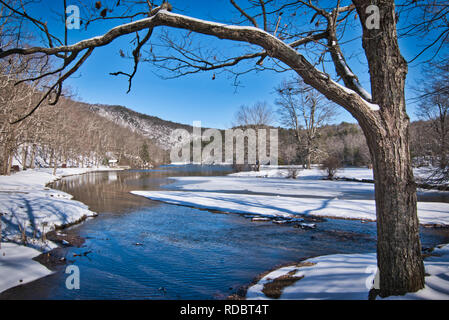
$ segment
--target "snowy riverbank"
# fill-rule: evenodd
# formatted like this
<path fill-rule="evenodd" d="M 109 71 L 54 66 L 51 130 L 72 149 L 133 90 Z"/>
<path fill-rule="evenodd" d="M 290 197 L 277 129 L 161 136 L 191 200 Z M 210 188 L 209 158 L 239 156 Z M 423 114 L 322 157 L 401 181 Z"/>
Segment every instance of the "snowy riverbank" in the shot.
<path fill-rule="evenodd" d="M 252 195 L 211 192 L 158 191 L 133 191 L 132 193 L 137 195 L 172 204 L 181 205 L 205 209 L 209 209 L 233 213 L 261 215 L 271 217 L 276 217 L 293 218 L 298 215 L 303 216 L 309 216 L 364 220 L 375 221 L 376 217 L 374 200 L 342 200 L 337 198 L 331 199 L 314 199 L 276 196 Z M 449 203 L 427 202 L 418 202 L 418 212 L 420 223 L 424 225 L 449 226 Z"/>
<path fill-rule="evenodd" d="M 102 168 L 76 168 L 58 169 L 56 175 L 52 175 L 53 169 L 38 169 L 22 171 L 10 176 L 0 176 L 0 207 L 2 230 L 0 257 L 0 274 L 7 275 L 0 277 L 0 292 L 14 286 L 29 282 L 51 273 L 47 268 L 32 259 L 45 251 L 55 248 L 56 244 L 44 239 L 43 234 L 58 227 L 75 223 L 97 214 L 89 210 L 87 206 L 80 202 L 72 200 L 72 196 L 66 193 L 48 188 L 47 184 L 65 176 L 81 174 L 93 171 L 111 170 L 103 166 Z M 26 237 L 26 246 L 23 244 Z"/>
<path fill-rule="evenodd" d="M 301 170 L 297 179 L 278 178 L 285 175 L 284 169 L 273 169 L 269 168 L 258 172 L 241 172 L 227 176 L 213 177 L 175 177 L 173 184 L 166 186 L 171 190 L 163 191 L 136 191 L 132 193 L 148 198 L 173 204 L 237 213 L 269 216 L 292 217 L 297 215 L 341 218 L 376 221 L 374 194 L 374 184 L 348 181 L 335 181 L 323 180 L 323 172 L 317 169 L 307 170 Z M 449 226 L 449 203 L 437 202 L 418 202 L 418 214 L 422 225 Z M 340 177 L 363 179 L 368 178 L 372 172 L 368 169 L 348 169 L 340 171 Z M 417 192 L 422 195 L 441 194 L 441 191 L 431 191 L 421 190 Z"/>
<path fill-rule="evenodd" d="M 273 271 L 267 274 L 247 290 L 246 299 L 264 300 L 272 298 L 289 299 L 321 299 L 344 300 L 348 299 L 367 300 L 369 292 L 373 285 L 375 278 L 377 262 L 375 253 L 368 254 L 339 254 L 322 256 L 309 259 L 297 265 L 288 266 Z M 387 298 L 392 300 L 401 299 L 416 299 L 449 300 L 449 245 L 444 245 L 432 251 L 430 256 L 426 258 L 424 262 L 427 275 L 425 288 L 415 293 L 410 293 L 404 296 L 395 296 Z"/>

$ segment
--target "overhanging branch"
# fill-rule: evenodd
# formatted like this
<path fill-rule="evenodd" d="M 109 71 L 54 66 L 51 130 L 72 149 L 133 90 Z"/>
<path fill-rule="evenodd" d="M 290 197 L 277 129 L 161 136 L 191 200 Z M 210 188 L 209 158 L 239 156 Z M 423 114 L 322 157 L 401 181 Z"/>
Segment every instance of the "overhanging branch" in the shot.
<path fill-rule="evenodd" d="M 307 59 L 288 44 L 267 32 L 255 27 L 230 25 L 202 20 L 170 12 L 166 10 L 159 10 L 156 15 L 115 27 L 103 35 L 81 41 L 72 45 L 49 48 L 36 47 L 30 48 L 14 48 L 0 53 L 0 59 L 12 54 L 22 54 L 26 55 L 40 53 L 51 55 L 80 51 L 97 47 L 105 46 L 121 36 L 158 26 L 165 26 L 188 30 L 206 35 L 214 36 L 218 38 L 249 43 L 262 47 L 268 55 L 283 62 L 300 75 L 306 83 L 310 85 L 334 102 L 343 106 L 358 119 L 364 119 L 365 121 L 374 120 L 375 113 L 367 102 L 356 92 L 343 87 L 331 80 L 329 76 L 316 69 Z"/>

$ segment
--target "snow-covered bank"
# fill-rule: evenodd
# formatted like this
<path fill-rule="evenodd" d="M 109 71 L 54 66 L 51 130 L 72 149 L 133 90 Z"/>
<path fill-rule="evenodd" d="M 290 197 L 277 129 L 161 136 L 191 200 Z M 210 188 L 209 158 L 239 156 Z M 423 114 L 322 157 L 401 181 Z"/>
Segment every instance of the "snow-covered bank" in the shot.
<path fill-rule="evenodd" d="M 174 204 L 217 210 L 228 212 L 290 217 L 296 215 L 306 215 L 376 221 L 374 194 L 374 185 L 368 183 L 348 181 L 335 181 L 323 180 L 323 172 L 317 169 L 307 170 L 301 170 L 298 179 L 279 178 L 284 169 L 268 168 L 263 169 L 259 172 L 240 172 L 226 176 L 212 177 L 173 177 L 174 183 L 165 187 L 174 191 L 159 191 L 155 192 L 135 191 L 134 194 L 156 200 Z M 422 225 L 440 225 L 449 226 L 449 203 L 437 202 L 418 202 L 418 214 Z M 367 179 L 372 170 L 362 168 L 351 168 L 341 172 L 348 177 L 360 179 Z M 436 191 L 418 191 L 423 195 L 430 195 Z M 257 176 L 270 171 L 267 178 Z"/>
<path fill-rule="evenodd" d="M 341 254 L 322 256 L 306 260 L 302 264 L 280 268 L 267 274 L 254 285 L 247 290 L 247 299 L 269 299 L 264 293 L 264 286 L 281 277 L 296 277 L 297 281 L 282 290 L 281 299 L 350 299 L 367 300 L 369 291 L 375 278 L 377 262 L 375 253 L 367 254 Z M 425 288 L 415 293 L 410 293 L 404 296 L 394 296 L 387 299 L 416 299 L 449 300 L 449 244 L 433 250 L 432 255 L 424 260 L 427 275 Z"/>
<path fill-rule="evenodd" d="M 376 221 L 375 203 L 374 200 L 343 200 L 336 198 L 325 199 L 315 198 L 299 198 L 282 196 L 255 195 L 209 192 L 171 191 L 132 191 L 133 194 L 168 203 L 235 213 L 264 215 L 268 216 L 291 217 L 298 215 L 342 218 Z M 442 225 L 449 226 L 449 203 L 427 202 L 418 202 L 418 214 L 421 224 L 428 225 Z"/>
<path fill-rule="evenodd" d="M 74 168 L 58 169 L 56 175 L 52 175 L 53 169 L 38 169 L 22 171 L 10 176 L 0 176 L 0 220 L 2 225 L 1 242 L 2 248 L 0 258 L 0 274 L 9 275 L 0 277 L 0 292 L 19 284 L 16 280 L 31 281 L 45 275 L 50 271 L 31 259 L 43 251 L 54 248 L 56 244 L 44 240 L 42 235 L 56 227 L 72 224 L 89 217 L 96 216 L 94 212 L 90 211 L 87 206 L 80 202 L 71 200 L 72 196 L 66 193 L 48 188 L 47 184 L 65 176 L 87 173 L 92 171 L 109 170 L 111 169 L 104 167 L 102 168 Z M 25 237 L 27 246 L 22 245 Z M 37 263 L 41 268 L 36 267 Z"/>
<path fill-rule="evenodd" d="M 51 271 L 41 264 L 31 259 L 41 254 L 41 252 L 35 249 L 11 243 L 2 243 L 0 250 L 0 292 L 4 291 L 10 288 L 36 280 L 52 273 Z"/>
<path fill-rule="evenodd" d="M 174 183 L 165 187 L 172 189 L 187 191 L 224 192 L 230 192 L 255 193 L 285 196 L 320 197 L 328 198 L 349 196 L 351 198 L 368 198 L 371 196 L 374 200 L 374 185 L 366 183 L 358 182 L 331 181 L 322 179 L 322 175 L 309 175 L 297 179 L 275 178 L 241 177 L 236 176 L 202 177 L 173 177 Z"/>
<path fill-rule="evenodd" d="M 309 170 L 301 170 L 298 174 L 297 179 L 289 179 L 285 178 L 288 174 L 287 169 L 267 168 L 255 173 L 255 171 L 234 173 L 227 176 L 211 177 L 173 177 L 174 183 L 165 187 L 172 189 L 187 191 L 230 192 L 254 193 L 287 196 L 315 197 L 328 198 L 363 199 L 374 199 L 374 184 L 354 181 L 337 181 L 323 180 L 324 176 L 324 172 L 316 168 Z M 346 168 L 336 175 L 341 178 L 363 180 L 368 180 L 372 179 L 372 170 L 365 168 Z M 418 195 L 440 195 L 448 192 L 431 190 L 418 190 Z"/>
<path fill-rule="evenodd" d="M 283 166 L 279 167 L 273 166 L 262 166 L 260 171 L 247 171 L 230 174 L 230 176 L 239 177 L 255 177 L 278 178 L 284 178 L 289 176 L 289 169 L 291 170 L 296 169 L 298 179 L 308 179 L 319 176 L 324 177 L 325 173 L 317 167 L 315 166 L 311 169 L 304 169 L 300 166 Z M 342 168 L 337 171 L 336 176 L 338 178 L 342 178 L 358 180 L 373 180 L 373 170 L 368 168 Z M 417 180 L 425 180 L 433 174 L 435 168 L 422 167 L 422 168 L 413 168 L 414 175 Z"/>

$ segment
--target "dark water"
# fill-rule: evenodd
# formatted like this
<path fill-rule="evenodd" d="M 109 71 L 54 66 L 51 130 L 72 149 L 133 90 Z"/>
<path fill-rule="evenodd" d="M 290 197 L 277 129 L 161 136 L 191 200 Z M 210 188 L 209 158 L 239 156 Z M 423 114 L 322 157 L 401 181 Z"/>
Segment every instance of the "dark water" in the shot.
<path fill-rule="evenodd" d="M 227 169 L 171 168 L 167 167 L 149 171 L 103 172 L 69 177 L 55 183 L 53 187 L 67 192 L 88 205 L 94 211 L 100 213 L 99 217 L 62 232 L 77 234 L 87 238 L 82 248 L 68 248 L 66 256 L 70 263 L 79 267 L 81 281 L 79 290 L 68 290 L 65 285 L 66 275 L 63 266 L 53 275 L 7 291 L 0 298 L 49 299 L 222 299 L 235 292 L 242 286 L 250 283 L 257 275 L 278 265 L 301 260 L 308 257 L 326 254 L 368 252 L 375 251 L 375 223 L 363 223 L 355 221 L 329 219 L 319 223 L 316 230 L 302 230 L 286 225 L 276 225 L 270 222 L 252 222 L 241 215 L 217 213 L 152 201 L 129 194 L 130 190 L 157 190 L 170 182 L 169 176 L 204 175 L 219 175 L 228 173 Z M 423 247 L 449 242 L 448 230 L 426 229 L 422 228 Z M 89 252 L 84 256 L 73 256 Z"/>

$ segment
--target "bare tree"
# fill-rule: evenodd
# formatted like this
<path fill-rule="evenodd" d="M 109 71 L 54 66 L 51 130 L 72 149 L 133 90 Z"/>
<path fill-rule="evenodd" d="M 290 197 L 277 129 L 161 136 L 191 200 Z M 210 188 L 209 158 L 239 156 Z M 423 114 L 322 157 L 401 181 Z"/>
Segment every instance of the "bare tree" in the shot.
<path fill-rule="evenodd" d="M 436 154 L 438 169 L 432 178 L 445 182 L 449 177 L 449 88 L 447 84 L 449 80 L 449 63 L 443 60 L 442 62 L 432 64 L 432 66 L 426 73 L 426 78 L 431 80 L 426 82 L 420 105 L 417 114 L 419 118 L 426 121 L 430 128 L 431 135 L 427 134 L 428 139 L 432 142 L 431 145 L 432 153 Z"/>
<path fill-rule="evenodd" d="M 303 82 L 301 78 L 295 78 L 285 81 L 276 89 L 278 96 L 276 103 L 279 107 L 281 121 L 285 126 L 294 130 L 297 139 L 298 149 L 302 151 L 304 163 L 307 169 L 311 168 L 312 158 L 319 152 L 318 148 L 319 128 L 330 121 L 331 121 L 335 114 L 334 106 L 315 90 Z"/>
<path fill-rule="evenodd" d="M 9 58 L 8 61 L 0 60 L 0 145 L 2 148 L 2 156 L 3 166 L 1 172 L 3 174 L 9 175 L 14 157 L 21 146 L 25 150 L 25 144 L 31 141 L 32 137 L 28 129 L 34 123 L 33 119 L 29 118 L 22 122 L 14 124 L 12 122 L 33 107 L 41 96 L 40 90 L 42 83 L 37 81 L 30 84 L 21 82 L 25 78 L 42 67 L 41 60 L 23 56 Z"/>
<path fill-rule="evenodd" d="M 234 117 L 234 126 L 250 127 L 254 128 L 265 127 L 273 125 L 274 121 L 274 117 L 273 112 L 266 102 L 257 102 L 251 106 L 243 105 L 239 108 Z"/>
<path fill-rule="evenodd" d="M 4 59 L 14 55 L 51 55 L 62 62 L 58 68 L 62 75 L 48 88 L 45 98 L 56 92 L 56 98 L 64 81 L 79 69 L 97 47 L 106 46 L 119 37 L 134 34 L 133 71 L 113 73 L 128 77 L 130 86 L 138 66 L 144 45 L 149 44 L 149 61 L 165 69 L 174 76 L 233 67 L 238 65 L 249 66 L 249 70 L 259 70 L 294 71 L 309 85 L 333 102 L 345 108 L 356 118 L 366 137 L 373 163 L 378 234 L 377 254 L 380 277 L 380 296 L 396 295 L 424 288 L 424 267 L 422 259 L 417 211 L 416 187 L 413 175 L 409 150 L 409 118 L 406 112 L 405 95 L 405 81 L 408 70 L 406 61 L 400 51 L 398 41 L 396 6 L 393 0 L 375 0 L 377 11 L 365 0 L 341 1 L 321 6 L 316 2 L 303 0 L 280 3 L 276 1 L 249 1 L 245 7 L 233 0 L 230 5 L 235 8 L 238 15 L 232 22 L 220 23 L 198 19 L 171 12 L 172 6 L 165 3 L 156 9 L 149 0 L 144 8 L 136 9 L 132 15 L 121 7 L 124 2 L 132 3 L 138 6 L 139 2 L 122 0 L 117 8 L 121 17 L 114 17 L 102 8 L 97 17 L 126 21 L 102 35 L 66 45 L 49 30 L 47 24 L 33 18 L 24 10 L 24 6 L 12 6 L 6 1 L 0 0 L 12 16 L 25 20 L 46 39 L 46 43 L 30 47 L 21 42 L 2 49 L 0 58 Z M 371 90 L 371 96 L 363 87 L 350 67 L 342 49 L 346 41 L 340 41 L 345 30 L 350 28 L 361 31 L 361 46 L 368 65 Z M 215 55 L 204 50 L 205 46 L 195 46 L 195 33 L 249 44 L 235 56 L 224 57 L 224 53 Z M 161 26 L 186 30 L 182 37 L 168 40 L 160 53 L 151 50 L 153 30 Z M 325 59 L 330 60 L 335 68 L 334 75 L 325 69 Z M 32 113 L 40 106 L 39 102 L 28 114 Z M 332 79 L 341 79 L 341 84 Z M 242 70 L 237 73 L 242 74 L 248 70 Z"/>
<path fill-rule="evenodd" d="M 242 127 L 246 129 L 250 129 L 255 131 L 255 135 L 256 139 L 259 139 L 259 130 L 265 130 L 274 124 L 275 119 L 273 111 L 271 107 L 265 102 L 257 102 L 251 106 L 242 105 L 235 114 L 233 126 L 236 127 Z M 253 151 L 256 153 L 256 162 L 254 166 L 252 166 L 253 170 L 259 171 L 261 163 L 259 157 L 259 146 L 260 145 L 256 144 Z M 245 148 L 244 146 L 245 153 L 248 157 L 249 148 L 251 148 L 248 141 L 245 140 Z M 267 147 L 269 148 L 271 142 L 269 138 L 267 140 Z"/>
<path fill-rule="evenodd" d="M 398 31 L 401 37 L 416 37 L 421 39 L 420 43 L 417 43 L 418 51 L 409 62 L 409 63 L 414 61 L 423 55 L 430 52 L 430 56 L 425 59 L 429 62 L 435 58 L 449 42 L 449 21 L 447 17 L 449 13 L 449 0 L 429 0 L 423 1 L 407 0 L 402 2 L 398 6 L 397 19 L 405 20 L 406 22 Z"/>

